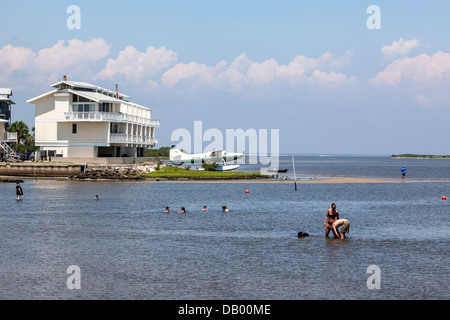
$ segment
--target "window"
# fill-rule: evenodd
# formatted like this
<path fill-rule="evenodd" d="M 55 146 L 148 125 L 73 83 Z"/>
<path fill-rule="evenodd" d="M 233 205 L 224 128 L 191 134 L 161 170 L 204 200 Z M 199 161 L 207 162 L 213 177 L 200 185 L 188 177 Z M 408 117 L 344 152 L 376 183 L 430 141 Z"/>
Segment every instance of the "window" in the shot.
<path fill-rule="evenodd" d="M 111 123 L 110 126 L 110 133 L 115 133 L 115 134 L 119 133 L 119 124 L 117 123 Z"/>
<path fill-rule="evenodd" d="M 100 103 L 99 106 L 99 112 L 111 112 L 112 110 L 112 104 L 110 103 Z"/>
<path fill-rule="evenodd" d="M 95 112 L 95 104 L 86 104 L 74 103 L 72 109 L 73 107 L 73 112 Z"/>
<path fill-rule="evenodd" d="M 73 134 L 77 134 L 77 124 L 73 124 L 72 127 L 72 132 Z"/>
<path fill-rule="evenodd" d="M 0 114 L 6 114 L 8 110 L 8 104 L 4 103 L 5 102 L 0 102 Z"/>
<path fill-rule="evenodd" d="M 73 94 L 73 98 L 72 102 L 93 102 L 91 101 L 90 100 L 80 96 Z"/>

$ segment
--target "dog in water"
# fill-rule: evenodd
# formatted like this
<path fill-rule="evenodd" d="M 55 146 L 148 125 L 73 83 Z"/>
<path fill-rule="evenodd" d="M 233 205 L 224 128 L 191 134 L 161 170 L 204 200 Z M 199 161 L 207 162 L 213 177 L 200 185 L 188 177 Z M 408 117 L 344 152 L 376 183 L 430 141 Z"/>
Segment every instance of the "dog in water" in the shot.
<path fill-rule="evenodd" d="M 298 238 L 308 237 L 310 235 L 308 233 L 300 232 L 298 234 Z"/>

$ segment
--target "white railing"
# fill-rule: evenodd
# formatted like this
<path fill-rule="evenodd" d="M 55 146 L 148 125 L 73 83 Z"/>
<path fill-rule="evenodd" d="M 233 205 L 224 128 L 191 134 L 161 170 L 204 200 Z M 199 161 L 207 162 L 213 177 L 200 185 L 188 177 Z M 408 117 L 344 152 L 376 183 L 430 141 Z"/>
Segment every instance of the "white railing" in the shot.
<path fill-rule="evenodd" d="M 17 140 L 17 132 L 6 132 L 5 135 L 5 140 L 9 142 L 16 142 Z"/>
<path fill-rule="evenodd" d="M 98 112 L 65 112 L 65 121 L 86 121 L 103 122 L 101 121 L 110 122 L 123 122 L 154 127 L 160 127 L 160 120 L 153 120 L 137 116 L 120 113 Z"/>
<path fill-rule="evenodd" d="M 150 126 L 153 127 L 159 128 L 160 126 L 160 120 L 151 120 L 150 122 Z"/>
<path fill-rule="evenodd" d="M 150 145 L 154 145 L 158 143 L 158 139 L 140 136 L 139 136 L 127 134 L 121 134 L 111 133 L 110 136 L 110 143 L 118 143 L 135 144 Z"/>
<path fill-rule="evenodd" d="M 7 157 L 9 157 L 13 152 L 13 151 L 9 145 L 4 141 L 1 138 L 0 140 L 0 150 L 3 150 Z"/>

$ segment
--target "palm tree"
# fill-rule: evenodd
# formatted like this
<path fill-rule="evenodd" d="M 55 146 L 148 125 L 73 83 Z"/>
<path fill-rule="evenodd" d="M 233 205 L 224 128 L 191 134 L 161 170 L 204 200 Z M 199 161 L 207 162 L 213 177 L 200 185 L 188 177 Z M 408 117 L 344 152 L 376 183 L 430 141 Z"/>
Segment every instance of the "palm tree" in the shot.
<path fill-rule="evenodd" d="M 16 154 L 20 143 L 22 140 L 26 141 L 28 136 L 29 136 L 29 129 L 27 125 L 22 121 L 15 121 L 15 122 L 11 124 L 8 128 L 7 132 L 17 132 L 17 137 L 16 150 Z"/>
<path fill-rule="evenodd" d="M 34 142 L 34 137 L 32 135 L 28 134 L 27 134 L 24 139 L 24 152 L 27 153 L 28 151 L 28 146 Z"/>

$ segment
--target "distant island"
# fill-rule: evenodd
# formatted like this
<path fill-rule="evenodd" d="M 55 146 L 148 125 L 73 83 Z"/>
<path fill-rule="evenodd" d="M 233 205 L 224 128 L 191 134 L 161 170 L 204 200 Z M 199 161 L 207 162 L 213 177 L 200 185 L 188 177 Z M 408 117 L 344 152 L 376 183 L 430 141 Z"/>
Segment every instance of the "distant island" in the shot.
<path fill-rule="evenodd" d="M 391 158 L 428 158 L 426 159 L 437 158 L 441 159 L 444 158 L 449 158 L 450 160 L 450 155 L 432 155 L 414 154 L 400 154 L 398 155 L 391 155 Z"/>

